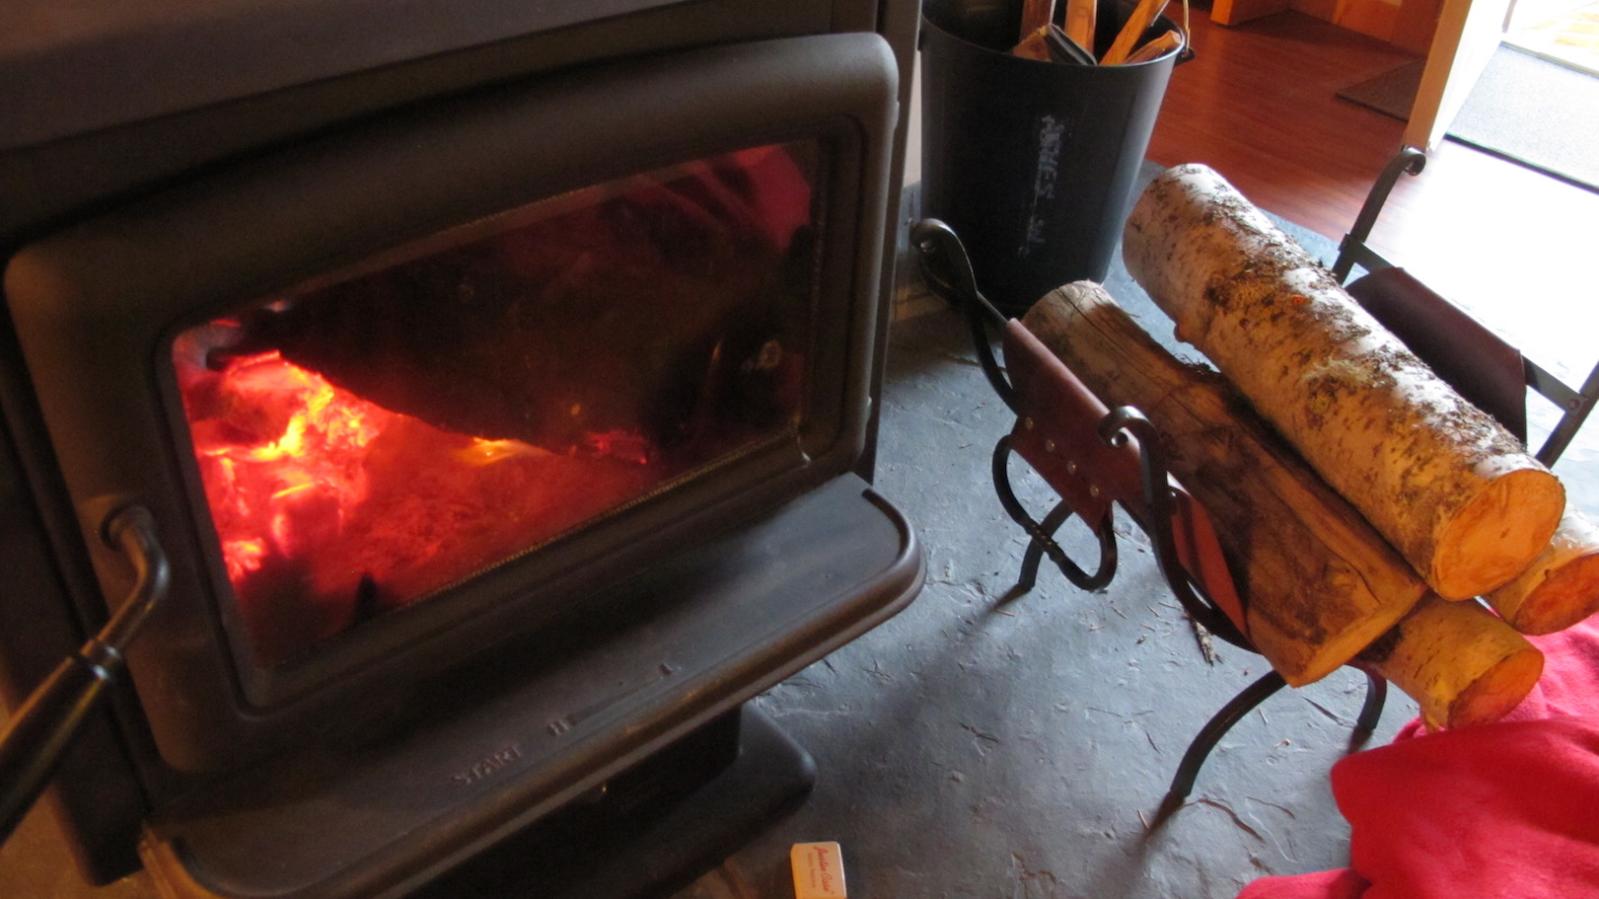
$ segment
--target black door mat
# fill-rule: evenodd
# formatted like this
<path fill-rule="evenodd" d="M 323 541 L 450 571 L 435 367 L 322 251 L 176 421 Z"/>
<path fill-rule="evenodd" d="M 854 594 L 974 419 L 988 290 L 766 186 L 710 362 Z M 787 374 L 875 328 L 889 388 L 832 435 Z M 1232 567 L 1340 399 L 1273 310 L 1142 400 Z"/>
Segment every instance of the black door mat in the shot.
<path fill-rule="evenodd" d="M 1496 51 L 1448 133 L 1447 138 L 1586 189 L 1599 193 L 1599 142 L 1592 138 L 1599 119 L 1599 77 L 1503 44 Z"/>
<path fill-rule="evenodd" d="M 1447 133 L 1445 138 L 1582 188 L 1599 193 L 1599 144 L 1587 136 L 1599 119 L 1599 77 L 1507 44 L 1500 44 Z M 1417 59 L 1338 91 L 1335 95 L 1403 121 L 1408 120 L 1425 62 Z"/>

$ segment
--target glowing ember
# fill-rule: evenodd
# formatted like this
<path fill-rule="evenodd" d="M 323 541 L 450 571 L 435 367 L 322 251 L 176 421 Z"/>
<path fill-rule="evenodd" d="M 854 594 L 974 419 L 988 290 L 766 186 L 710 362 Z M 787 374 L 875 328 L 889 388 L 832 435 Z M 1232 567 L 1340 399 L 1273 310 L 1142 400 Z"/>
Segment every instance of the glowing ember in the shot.
<path fill-rule="evenodd" d="M 584 443 L 585 447 L 596 455 L 617 458 L 643 465 L 650 461 L 651 449 L 649 442 L 637 433 L 620 430 L 613 430 L 588 434 Z"/>
<path fill-rule="evenodd" d="M 205 366 L 209 349 L 237 340 L 237 324 L 220 321 L 184 335 L 174 345 L 175 362 L 199 468 L 226 570 L 252 643 L 265 662 L 282 661 L 384 609 L 407 605 L 561 533 L 648 490 L 667 473 L 650 463 L 654 450 L 641 436 L 620 430 L 588 436 L 583 454 L 559 455 L 516 440 L 481 438 L 447 432 L 362 399 L 271 351 L 229 358 L 218 372 Z"/>
<path fill-rule="evenodd" d="M 521 456 L 550 455 L 547 451 L 519 441 L 504 439 L 474 438 L 470 446 L 456 453 L 456 458 L 470 465 L 481 466 L 493 464 Z"/>
<path fill-rule="evenodd" d="M 290 364 L 274 351 L 233 360 L 220 380 L 217 391 L 225 415 L 207 422 L 216 426 L 206 436 L 196 432 L 196 452 L 201 461 L 208 502 L 215 516 L 229 577 L 237 585 L 246 574 L 259 570 L 269 553 L 291 558 L 319 540 L 335 537 L 349 513 L 367 497 L 368 487 L 363 453 L 394 416 L 383 408 L 338 391 L 322 377 Z"/>

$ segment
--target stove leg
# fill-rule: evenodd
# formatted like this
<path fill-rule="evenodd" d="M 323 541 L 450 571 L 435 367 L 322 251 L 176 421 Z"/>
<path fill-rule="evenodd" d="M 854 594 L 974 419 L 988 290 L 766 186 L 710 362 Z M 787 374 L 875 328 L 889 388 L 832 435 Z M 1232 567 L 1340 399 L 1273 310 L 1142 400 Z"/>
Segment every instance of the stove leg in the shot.
<path fill-rule="evenodd" d="M 1151 826 L 1158 826 L 1182 805 L 1190 793 L 1201 768 L 1220 739 L 1249 712 L 1285 686 L 1287 682 L 1275 671 L 1271 671 L 1244 689 L 1215 714 L 1189 745 Z"/>

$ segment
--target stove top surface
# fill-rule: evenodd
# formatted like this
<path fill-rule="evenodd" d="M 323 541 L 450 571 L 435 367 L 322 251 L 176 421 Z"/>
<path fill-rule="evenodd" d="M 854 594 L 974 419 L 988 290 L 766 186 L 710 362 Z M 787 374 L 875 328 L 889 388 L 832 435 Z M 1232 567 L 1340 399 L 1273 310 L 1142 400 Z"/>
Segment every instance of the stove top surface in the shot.
<path fill-rule="evenodd" d="M 113 4 L 48 0 L 21 0 L 0 5 L 0 150 L 34 144 L 497 41 L 683 2 L 679 0 L 551 0 L 511 4 L 502 0 L 215 0 L 202 4 L 161 0 L 130 0 Z"/>

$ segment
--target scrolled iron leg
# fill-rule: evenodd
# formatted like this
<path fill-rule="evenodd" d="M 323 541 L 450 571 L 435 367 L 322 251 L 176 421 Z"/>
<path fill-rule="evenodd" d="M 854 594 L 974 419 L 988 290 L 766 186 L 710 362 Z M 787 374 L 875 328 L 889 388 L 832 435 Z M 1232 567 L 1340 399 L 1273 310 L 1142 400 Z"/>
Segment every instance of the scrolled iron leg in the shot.
<path fill-rule="evenodd" d="M 1190 793 L 1201 768 L 1222 737 L 1248 713 L 1286 685 L 1286 681 L 1274 670 L 1258 679 L 1238 694 L 1210 719 L 1190 744 L 1181 761 L 1169 789 L 1156 814 L 1153 826 L 1157 826 L 1179 808 Z"/>
<path fill-rule="evenodd" d="M 1114 577 L 1117 563 L 1116 537 L 1111 516 L 1107 516 L 1094 531 L 1099 543 L 1100 555 L 1098 566 L 1092 574 L 1079 567 L 1053 539 L 1053 533 L 1074 513 L 1063 503 L 1056 506 L 1042 523 L 1035 521 L 1015 494 L 1009 481 L 1008 462 L 1012 449 L 1008 434 L 997 442 L 992 460 L 992 475 L 998 499 L 1010 518 L 1024 529 L 1030 538 L 1029 553 L 1047 555 L 1074 586 L 1089 592 L 1101 590 Z M 1032 572 L 1024 570 L 1021 581 L 1007 596 L 1014 597 L 1026 592 L 1034 584 L 1039 560 L 1035 559 L 1029 563 L 1024 558 L 1024 566 L 1030 565 Z"/>
<path fill-rule="evenodd" d="M 1367 692 L 1355 726 L 1350 737 L 1349 750 L 1354 751 L 1363 746 L 1373 733 L 1382 715 L 1387 692 L 1387 681 L 1380 676 L 1370 672 L 1365 672 L 1367 680 Z"/>
<path fill-rule="evenodd" d="M 1030 541 L 1024 556 L 1017 583 L 1012 587 L 1010 594 L 1015 595 L 1024 594 L 1032 590 L 1036 583 L 1038 572 L 1046 551 L 1047 543 L 1035 537 Z M 1046 516 L 1040 524 L 1040 530 L 1047 536 L 1052 536 L 1073 513 L 1066 501 L 1062 500 Z"/>

